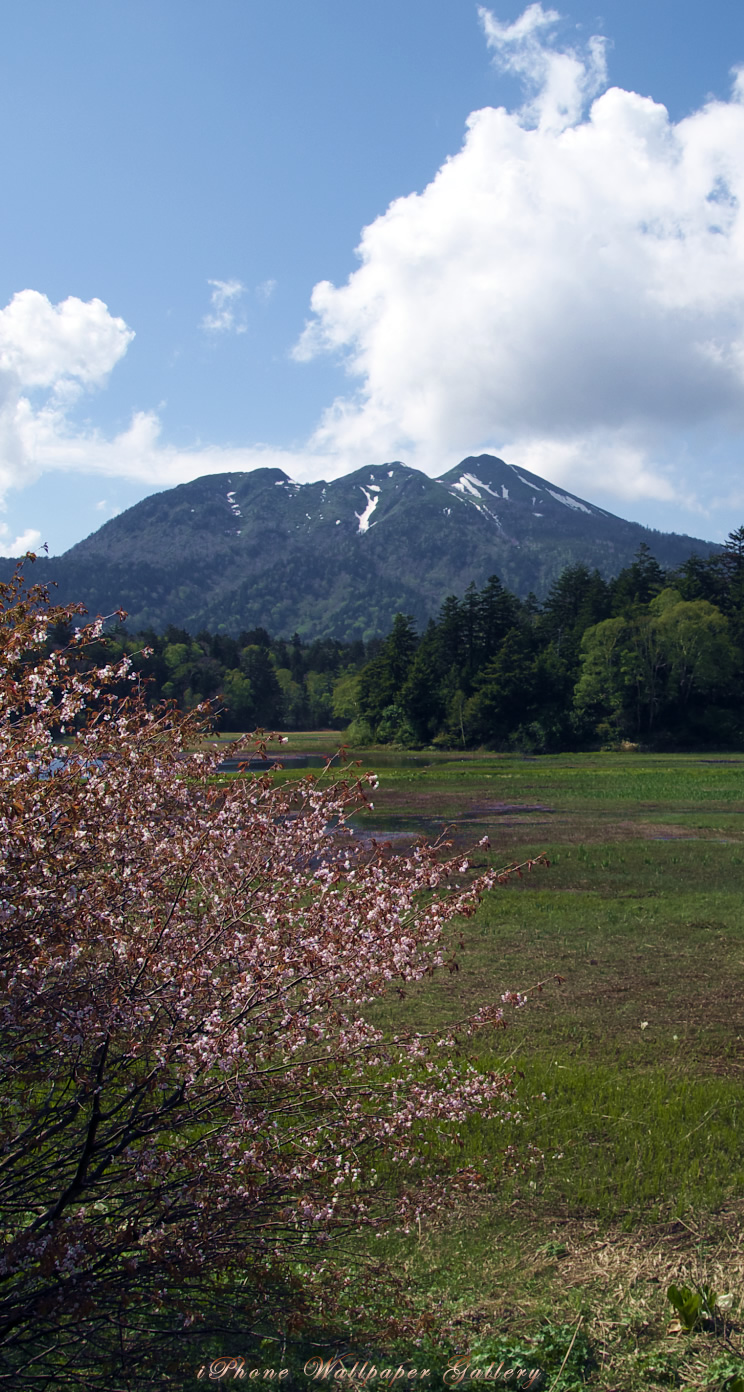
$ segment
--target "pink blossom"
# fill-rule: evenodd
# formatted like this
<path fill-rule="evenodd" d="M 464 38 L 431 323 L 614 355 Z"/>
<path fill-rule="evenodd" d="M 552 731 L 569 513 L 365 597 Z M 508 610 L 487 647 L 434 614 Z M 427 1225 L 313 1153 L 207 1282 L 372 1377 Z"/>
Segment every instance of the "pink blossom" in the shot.
<path fill-rule="evenodd" d="M 510 1075 L 480 1071 L 451 1054 L 455 1035 L 504 1025 L 502 1008 L 486 1008 L 445 1039 L 405 1033 L 388 1038 L 369 1024 L 364 1011 L 373 999 L 421 980 L 445 960 L 443 934 L 454 917 L 472 915 L 481 897 L 508 873 L 488 870 L 465 889 L 449 889 L 453 872 L 470 866 L 425 845 L 406 857 L 359 850 L 346 821 L 365 794 L 356 776 L 282 783 L 268 775 L 237 778 L 227 788 L 210 780 L 225 750 L 192 751 L 208 730 L 208 711 L 149 710 L 138 683 L 121 699 L 114 688 L 131 676 L 129 661 L 87 667 L 85 645 L 102 637 L 103 619 L 77 631 L 68 650 L 46 652 L 46 633 L 81 610 L 51 606 L 39 587 L 26 593 L 19 577 L 0 587 L 0 923 L 0 1026 L 3 1037 L 0 1196 L 4 1213 L 0 1337 L 12 1349 L 29 1336 L 113 1318 L 134 1283 L 144 1301 L 173 1302 L 173 1271 L 195 1274 L 235 1263 L 261 1274 L 267 1262 L 291 1264 L 302 1242 L 408 1219 L 444 1199 L 429 1166 L 426 1132 L 431 1123 L 456 1146 L 460 1127 L 470 1115 L 516 1120 Z M 38 764 L 51 762 L 61 723 L 74 730 L 79 763 L 44 781 Z M 381 1188 L 377 1166 L 393 1158 L 412 1173 L 396 1187 Z M 522 1006 L 526 997 L 510 990 L 501 1003 Z"/>

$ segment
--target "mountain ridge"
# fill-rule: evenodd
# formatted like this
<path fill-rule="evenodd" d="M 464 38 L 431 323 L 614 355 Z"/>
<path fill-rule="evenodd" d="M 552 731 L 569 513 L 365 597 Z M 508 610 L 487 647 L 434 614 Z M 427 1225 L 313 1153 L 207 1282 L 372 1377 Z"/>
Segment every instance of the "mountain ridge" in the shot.
<path fill-rule="evenodd" d="M 353 639 L 387 632 L 396 611 L 410 613 L 420 625 L 436 613 L 447 594 L 462 594 L 471 582 L 481 587 L 494 572 L 514 593 L 542 598 L 566 565 L 582 562 L 609 577 L 630 562 L 642 543 L 648 545 L 662 565 L 673 568 L 694 553 L 704 556 L 720 548 L 702 539 L 658 532 L 624 520 L 537 475 L 490 455 L 470 456 L 436 480 L 398 461 L 355 471 L 336 480 L 298 484 L 277 468 L 205 476 L 143 499 L 58 557 L 38 558 L 33 578 L 56 585 L 59 602 L 81 600 L 91 612 L 111 613 L 121 606 L 128 611 L 130 627 L 164 629 L 169 623 L 196 633 L 203 628 L 230 633 L 262 626 L 277 635 Z"/>

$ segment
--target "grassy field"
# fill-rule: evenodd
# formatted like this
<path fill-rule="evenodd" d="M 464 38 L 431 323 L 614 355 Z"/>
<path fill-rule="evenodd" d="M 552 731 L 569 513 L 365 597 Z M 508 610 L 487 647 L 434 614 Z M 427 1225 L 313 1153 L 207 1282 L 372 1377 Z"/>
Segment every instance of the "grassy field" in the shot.
<path fill-rule="evenodd" d="M 517 1015 L 499 1040 L 518 1072 L 522 1125 L 506 1139 L 537 1146 L 545 1158 L 513 1177 L 486 1183 L 485 1191 L 408 1239 L 386 1240 L 385 1252 L 444 1337 L 461 1349 L 555 1346 L 548 1385 L 568 1389 L 719 1388 L 743 1363 L 732 1350 L 744 1348 L 744 1093 L 744 758 L 735 756 L 576 755 L 525 759 L 515 756 L 390 755 L 388 751 L 354 751 L 381 778 L 373 812 L 357 819 L 360 836 L 390 837 L 394 849 L 415 834 L 435 835 L 447 823 L 458 846 L 491 837 L 490 862 L 504 864 L 546 852 L 552 865 L 491 894 L 476 918 L 465 926 L 459 973 L 440 977 L 377 1013 L 387 1024 L 439 1027 L 509 989 L 561 975 Z M 706 1283 L 736 1298 L 728 1320 L 687 1335 L 669 1331 L 674 1314 L 665 1297 L 668 1284 Z M 489 1175 L 505 1138 L 504 1129 L 476 1120 L 469 1126 L 461 1162 Z M 338 735 L 293 736 L 289 748 L 333 751 Z M 581 1330 L 558 1384 L 555 1360 L 577 1326 Z"/>

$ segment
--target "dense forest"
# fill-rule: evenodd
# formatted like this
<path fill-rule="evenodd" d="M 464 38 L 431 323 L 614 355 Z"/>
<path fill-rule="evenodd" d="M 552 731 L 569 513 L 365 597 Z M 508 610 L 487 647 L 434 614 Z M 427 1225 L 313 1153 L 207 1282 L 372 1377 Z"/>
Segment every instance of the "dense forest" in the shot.
<path fill-rule="evenodd" d="M 382 640 L 345 642 L 327 638 L 305 643 L 296 634 L 291 640 L 273 639 L 263 627 L 240 633 L 237 638 L 204 630 L 194 637 L 184 630 L 170 625 L 161 635 L 149 629 L 132 635 L 125 627 L 109 627 L 100 643 L 86 649 L 87 661 L 113 663 L 126 654 L 147 684 L 149 701 L 172 700 L 184 711 L 206 701 L 212 702 L 217 729 L 224 730 L 345 728 L 357 712 L 356 680 L 359 673 L 382 647 Z M 56 629 L 50 636 L 51 646 L 66 645 L 71 635 L 70 630 Z"/>
<path fill-rule="evenodd" d="M 740 746 L 744 740 L 742 685 L 744 677 L 744 528 L 731 534 L 722 552 L 708 559 L 693 557 L 677 570 L 664 572 L 647 547 L 641 547 L 634 562 L 609 582 L 580 564 L 566 568 L 541 605 L 516 599 L 494 576 L 480 592 L 472 585 L 462 599 L 450 598 L 419 638 L 406 617 L 399 615 L 379 654 L 364 666 L 358 680 L 358 713 L 349 735 L 355 740 L 468 747 L 521 748 L 537 752 L 636 743 L 665 749 L 705 745 Z"/>
<path fill-rule="evenodd" d="M 542 603 L 516 598 L 494 575 L 480 591 L 472 584 L 461 598 L 450 596 L 420 635 L 410 617 L 398 613 L 387 639 L 363 642 L 276 640 L 261 627 L 233 637 L 202 631 L 195 638 L 177 628 L 131 635 L 121 628 L 107 636 L 108 659 L 126 651 L 149 681 L 152 698 L 171 698 L 184 709 L 211 699 L 221 729 L 346 727 L 353 743 L 390 743 L 405 746 L 519 748 L 537 752 L 636 743 L 651 747 L 741 746 L 744 740 L 744 527 L 731 534 L 722 552 L 705 560 L 694 556 L 674 571 L 664 571 L 645 545 L 632 563 L 610 581 L 579 563 L 565 569 Z"/>

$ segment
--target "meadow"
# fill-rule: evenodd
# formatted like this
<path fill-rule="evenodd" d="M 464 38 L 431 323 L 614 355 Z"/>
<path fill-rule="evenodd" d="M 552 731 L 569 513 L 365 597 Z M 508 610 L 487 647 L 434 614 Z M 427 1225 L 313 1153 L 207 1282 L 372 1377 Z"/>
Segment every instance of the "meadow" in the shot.
<path fill-rule="evenodd" d="M 460 1351 L 543 1350 L 549 1385 L 561 1389 L 724 1388 L 744 1364 L 744 1250 L 744 1151 L 742 1147 L 744 1040 L 744 756 L 713 755 L 579 754 L 532 758 L 361 750 L 352 754 L 381 776 L 373 810 L 354 818 L 360 836 L 403 847 L 412 837 L 442 832 L 463 848 L 488 835 L 493 849 L 476 851 L 475 865 L 517 863 L 544 852 L 551 863 L 491 893 L 475 918 L 464 925 L 459 967 L 376 1009 L 379 1023 L 440 1029 L 507 990 L 547 982 L 512 1019 L 507 1031 L 467 1043 L 480 1062 L 509 1063 L 517 1072 L 522 1125 L 509 1131 L 476 1120 L 467 1127 L 458 1163 L 485 1176 L 481 1192 L 463 1192 L 447 1216 L 378 1245 L 440 1337 Z M 735 1298 L 729 1312 L 691 1333 L 677 1332 L 666 1294 L 668 1285 L 708 1285 Z M 543 1157 L 511 1175 L 501 1174 L 497 1155 L 512 1140 L 526 1158 L 531 1144 Z M 290 749 L 333 752 L 338 734 L 292 735 Z M 573 1334 L 574 1345 L 558 1379 L 559 1364 Z"/>

